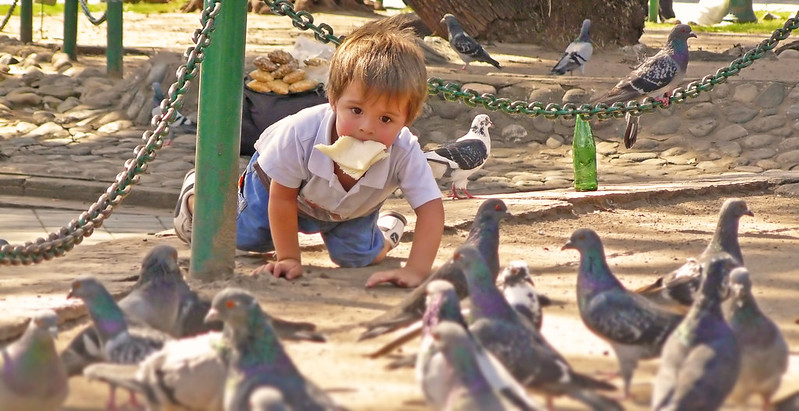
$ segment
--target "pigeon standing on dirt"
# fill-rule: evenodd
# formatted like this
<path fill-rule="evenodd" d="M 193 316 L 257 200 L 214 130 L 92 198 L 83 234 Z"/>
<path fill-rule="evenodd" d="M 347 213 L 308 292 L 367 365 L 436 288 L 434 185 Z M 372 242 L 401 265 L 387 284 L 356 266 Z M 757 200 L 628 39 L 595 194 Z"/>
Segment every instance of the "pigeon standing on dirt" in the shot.
<path fill-rule="evenodd" d="M 185 116 L 178 111 L 175 111 L 175 119 L 168 124 L 166 139 L 164 145 L 170 145 L 174 137 L 176 128 L 185 133 L 196 133 L 196 124 L 189 118 Z M 161 107 L 162 102 L 166 98 L 161 85 L 159 82 L 152 82 L 153 96 L 153 103 L 152 116 L 154 117 L 162 114 Z"/>
<path fill-rule="evenodd" d="M 702 279 L 701 265 L 703 260 L 712 255 L 719 252 L 724 252 L 730 255 L 739 264 L 743 265 L 743 258 L 738 239 L 739 222 L 742 216 L 755 216 L 744 200 L 737 198 L 728 198 L 722 205 L 714 234 L 709 243 L 697 259 L 692 258 L 685 264 L 668 275 L 659 278 L 651 284 L 637 289 L 636 292 L 659 303 L 669 305 L 680 304 L 687 309 L 694 301 L 694 295 L 700 286 Z"/>
<path fill-rule="evenodd" d="M 499 292 L 479 252 L 474 246 L 466 244 L 458 248 L 453 258 L 455 265 L 463 272 L 468 284 L 471 306 L 469 322 L 469 329 L 480 344 L 496 356 L 512 375 L 526 386 L 546 395 L 549 409 L 552 409 L 552 396 L 566 395 L 589 406 L 593 409 L 614 410 L 622 409 L 620 405 L 611 399 L 598 395 L 594 390 L 616 390 L 613 385 L 592 378 L 574 371 L 566 360 L 528 321 L 521 318 Z"/>
<path fill-rule="evenodd" d="M 590 39 L 590 31 L 591 23 L 590 19 L 585 19 L 582 24 L 581 30 L 579 36 L 572 42 L 568 45 L 563 55 L 552 69 L 550 74 L 562 75 L 568 72 L 572 74 L 574 70 L 579 69 L 581 74 L 584 75 L 585 65 L 591 58 L 593 51 L 593 46 Z"/>
<path fill-rule="evenodd" d="M 462 299 L 468 296 L 468 288 L 462 272 L 457 269 L 450 260 L 440 267 L 398 304 L 394 308 L 363 324 L 368 329 L 359 336 L 359 341 L 375 337 L 409 325 L 421 318 L 425 310 L 426 286 L 434 280 L 439 279 L 447 280 L 454 285 L 457 295 Z M 499 273 L 499 224 L 500 220 L 510 215 L 506 205 L 501 199 L 488 199 L 483 202 L 477 212 L 470 231 L 465 243 L 475 245 L 485 259 L 494 280 Z"/>
<path fill-rule="evenodd" d="M 533 282 L 527 263 L 520 260 L 515 260 L 510 262 L 502 271 L 497 278 L 497 286 L 513 309 L 517 311 L 522 317 L 528 320 L 536 329 L 541 330 L 543 317 L 541 308 L 543 304 L 542 300 L 548 302 L 549 300 L 538 295 Z"/>
<path fill-rule="evenodd" d="M 467 191 L 468 177 L 483 167 L 490 154 L 491 142 L 489 130 L 494 125 L 487 114 L 479 114 L 473 119 L 470 129 L 467 134 L 454 141 L 446 143 L 439 148 L 425 152 L 425 156 L 435 178 L 439 181 L 452 181 L 452 199 L 476 198 Z"/>
<path fill-rule="evenodd" d="M 221 320 L 225 325 L 225 337 L 232 350 L 224 396 L 224 409 L 229 410 L 247 409 L 253 391 L 260 387 L 271 387 L 278 390 L 291 409 L 314 410 L 332 410 L 337 408 L 331 398 L 322 390 L 302 375 L 286 352 L 257 301 L 251 294 L 244 290 L 228 288 L 217 294 L 214 298 L 206 319 L 210 321 Z"/>
<path fill-rule="evenodd" d="M 734 333 L 723 317 L 721 305 L 723 299 L 729 291 L 728 273 L 737 266 L 737 262 L 726 253 L 719 253 L 707 259 L 703 266 L 704 278 L 695 302 L 684 319 L 668 338 L 663 348 L 660 365 L 653 384 L 652 410 L 696 409 L 701 410 L 711 410 L 718 409 L 732 390 L 738 377 L 741 363 L 740 349 Z"/>
<path fill-rule="evenodd" d="M 789 348 L 780 330 L 775 323 L 760 310 L 752 293 L 752 285 L 748 270 L 742 266 L 730 271 L 730 285 L 732 292 L 732 308 L 727 320 L 736 337 L 741 349 L 741 368 L 739 377 L 730 397 L 733 402 L 744 405 L 752 394 L 759 395 L 763 401 L 762 409 L 771 409 L 771 399 L 779 388 L 783 374 L 787 371 L 789 354 Z"/>
<path fill-rule="evenodd" d="M 607 263 L 603 245 L 597 233 L 590 229 L 577 229 L 562 249 L 577 249 L 580 255 L 577 283 L 577 299 L 580 316 L 587 328 L 611 345 L 616 355 L 624 383 L 624 397 L 629 397 L 631 380 L 639 359 L 657 358 L 660 354 L 663 346 L 670 333 L 678 326 L 683 317 L 660 307 L 652 301 L 626 289 L 611 271 Z"/>
<path fill-rule="evenodd" d="M 663 96 L 677 87 L 685 76 L 689 59 L 688 38 L 697 36 L 687 24 L 677 24 L 671 31 L 664 47 L 655 55 L 647 59 L 638 66 L 624 79 L 619 82 L 607 93 L 598 100 L 609 105 L 618 102 L 623 102 L 642 97 L 654 97 L 668 106 L 668 97 Z M 631 148 L 636 141 L 638 130 L 639 117 L 628 114 L 624 142 L 626 148 Z"/>
<path fill-rule="evenodd" d="M 451 14 L 445 14 L 439 22 L 447 25 L 449 43 L 465 63 L 461 70 L 466 69 L 472 61 L 478 61 L 488 63 L 492 65 L 498 69 L 502 68 L 499 62 L 493 59 L 475 39 L 465 32 L 455 17 Z"/>
<path fill-rule="evenodd" d="M 11 410 L 32 411 L 58 410 L 67 397 L 69 390 L 66 372 L 59 358 L 53 338 L 57 334 L 58 318 L 52 310 L 44 310 L 33 315 L 23 335 L 17 340 L 0 350 L 0 408 Z"/>

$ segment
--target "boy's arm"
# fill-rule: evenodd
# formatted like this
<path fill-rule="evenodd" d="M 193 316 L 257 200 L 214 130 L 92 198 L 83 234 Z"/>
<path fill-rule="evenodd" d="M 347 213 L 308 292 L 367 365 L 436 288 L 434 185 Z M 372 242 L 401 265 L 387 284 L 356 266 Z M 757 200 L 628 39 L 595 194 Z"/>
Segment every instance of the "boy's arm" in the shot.
<path fill-rule="evenodd" d="M 443 201 L 439 198 L 430 201 L 415 209 L 416 219 L 416 227 L 424 227 L 424 235 L 417 230 L 414 236 L 409 257 L 403 268 L 385 271 L 376 272 L 366 281 L 366 287 L 370 288 L 382 283 L 389 282 L 402 287 L 414 287 L 422 283 L 430 272 L 440 245 L 444 224 L 444 214 Z"/>
<path fill-rule="evenodd" d="M 271 262 L 257 269 L 256 273 L 262 272 L 265 267 L 275 277 L 285 276 L 289 280 L 302 276 L 301 255 L 298 238 L 298 222 L 297 199 L 299 189 L 286 187 L 272 180 L 270 185 L 268 209 L 270 229 L 278 262 Z"/>

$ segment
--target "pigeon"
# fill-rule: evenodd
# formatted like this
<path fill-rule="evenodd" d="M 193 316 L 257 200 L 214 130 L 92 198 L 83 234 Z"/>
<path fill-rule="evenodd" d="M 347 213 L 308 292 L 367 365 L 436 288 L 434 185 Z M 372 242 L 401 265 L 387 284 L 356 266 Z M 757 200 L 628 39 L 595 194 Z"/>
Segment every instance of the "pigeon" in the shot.
<path fill-rule="evenodd" d="M 165 342 L 172 338 L 169 335 L 154 329 L 145 327 L 129 327 L 125 319 L 124 313 L 105 287 L 92 276 L 82 276 L 74 281 L 67 298 L 79 298 L 84 302 L 98 336 L 100 345 L 96 348 L 102 361 L 121 364 L 135 364 L 142 361 L 150 354 L 162 348 Z M 111 390 L 109 398 L 109 407 L 116 407 L 115 394 L 115 386 L 111 384 Z"/>
<path fill-rule="evenodd" d="M 453 14 L 445 14 L 439 22 L 447 25 L 449 43 L 465 63 L 461 70 L 465 70 L 469 66 L 470 62 L 475 61 L 485 62 L 490 64 L 498 69 L 502 68 L 499 62 L 493 59 L 475 39 L 465 32 Z"/>
<path fill-rule="evenodd" d="M 763 409 L 770 409 L 771 399 L 780 386 L 782 375 L 787 371 L 789 354 L 788 346 L 778 326 L 760 310 L 752 293 L 752 285 L 748 270 L 742 266 L 730 271 L 730 285 L 732 292 L 732 309 L 726 318 L 737 339 L 741 352 L 741 368 L 739 377 L 729 399 L 744 406 L 751 394 L 758 394 L 763 400 Z"/>
<path fill-rule="evenodd" d="M 624 397 L 628 398 L 632 377 L 639 360 L 659 357 L 666 339 L 682 320 L 683 316 L 676 314 L 637 294 L 626 289 L 611 271 L 607 263 L 603 245 L 597 233 L 590 229 L 577 229 L 562 249 L 577 249 L 580 255 L 577 283 L 577 299 L 580 316 L 587 328 L 611 345 L 616 355 L 624 383 Z"/>
<path fill-rule="evenodd" d="M 719 253 L 710 257 L 703 264 L 704 278 L 695 302 L 686 316 L 668 338 L 662 350 L 660 366 L 653 383 L 652 408 L 656 410 L 692 409 L 705 410 L 718 409 L 732 390 L 738 377 L 741 363 L 740 349 L 734 333 L 723 317 L 721 306 L 722 300 L 729 292 L 729 272 L 738 265 L 734 258 L 725 253 Z"/>
<path fill-rule="evenodd" d="M 738 239 L 739 220 L 743 216 L 755 216 L 744 200 L 737 198 L 728 198 L 722 205 L 714 234 L 709 243 L 698 258 L 690 258 L 685 264 L 666 276 L 658 278 L 654 283 L 638 288 L 636 292 L 659 303 L 667 305 L 680 304 L 687 309 L 693 303 L 695 294 L 702 280 L 701 261 L 709 256 L 719 252 L 726 252 L 739 264 L 743 265 L 743 258 Z"/>
<path fill-rule="evenodd" d="M 359 336 L 358 341 L 376 337 L 409 325 L 421 318 L 425 310 L 426 285 L 434 280 L 439 279 L 450 281 L 454 286 L 459 297 L 464 299 L 468 294 L 468 289 L 462 273 L 456 269 L 450 260 L 440 267 L 396 306 L 386 312 L 364 324 L 367 329 Z M 488 199 L 483 202 L 477 212 L 468 236 L 465 242 L 475 245 L 481 252 L 494 278 L 498 275 L 500 269 L 498 252 L 499 240 L 499 221 L 510 215 L 506 205 L 501 199 Z"/>
<path fill-rule="evenodd" d="M 593 409 L 620 410 L 621 406 L 613 400 L 597 394 L 593 390 L 616 390 L 613 385 L 575 372 L 561 354 L 526 320 L 519 315 L 502 296 L 491 277 L 489 271 L 478 250 L 473 245 L 465 244 L 458 248 L 453 258 L 455 264 L 464 274 L 467 281 L 471 303 L 469 329 L 479 343 L 499 359 L 511 374 L 524 385 L 547 396 L 548 408 L 552 410 L 552 396 L 566 395 L 589 406 Z"/>
<path fill-rule="evenodd" d="M 224 387 L 230 350 L 225 343 L 221 332 L 211 332 L 198 336 L 169 341 L 158 351 L 150 355 L 138 365 L 124 364 L 98 363 L 87 366 L 82 373 L 88 380 L 98 380 L 144 394 L 150 409 L 198 409 L 220 410 L 223 404 Z"/>
<path fill-rule="evenodd" d="M 540 330 L 542 325 L 542 314 L 541 307 L 549 303 L 548 298 L 539 295 L 534 288 L 534 284 L 527 263 L 521 260 L 515 260 L 510 262 L 502 271 L 497 278 L 497 286 L 511 306 L 515 310 L 524 318 L 528 320 L 536 329 Z"/>
<path fill-rule="evenodd" d="M 563 55 L 552 69 L 550 74 L 562 75 L 568 72 L 572 74 L 575 69 L 579 69 L 581 74 L 584 75 L 585 64 L 590 60 L 593 52 L 593 46 L 591 42 L 589 33 L 591 25 L 590 19 L 585 19 L 582 24 L 581 30 L 579 36 L 572 42 L 568 45 Z"/>
<path fill-rule="evenodd" d="M 66 373 L 55 346 L 54 337 L 57 333 L 58 318 L 54 311 L 43 310 L 33 315 L 23 335 L 17 340 L 0 350 L 0 405 L 4 409 L 26 411 L 46 411 L 59 409 L 67 397 L 69 389 Z"/>
<path fill-rule="evenodd" d="M 197 125 L 193 121 L 176 110 L 175 113 L 175 119 L 168 124 L 166 139 L 164 145 L 170 146 L 175 134 L 174 130 L 177 128 L 184 133 L 196 133 L 197 129 Z M 166 105 L 163 100 L 167 99 L 159 82 L 152 82 L 153 96 L 153 108 L 151 113 L 154 118 L 162 115 L 162 104 Z"/>
<path fill-rule="evenodd" d="M 253 392 L 250 396 L 249 406 L 248 410 L 253 411 L 289 411 L 289 408 L 279 390 L 271 387 L 259 387 L 253 391 Z"/>
<path fill-rule="evenodd" d="M 641 97 L 654 97 L 668 106 L 668 98 L 663 96 L 678 86 L 685 76 L 689 58 L 687 39 L 691 37 L 697 37 L 688 24 L 678 24 L 673 28 L 668 37 L 665 45 L 658 53 L 642 62 L 624 79 L 620 81 L 598 101 L 609 105 L 619 102 L 624 102 Z M 628 114 L 624 142 L 626 148 L 631 148 L 636 141 L 638 129 L 639 117 Z"/>
<path fill-rule="evenodd" d="M 434 330 L 439 324 L 450 323 L 461 329 L 469 342 L 469 354 L 477 364 L 479 372 L 490 386 L 489 391 L 499 392 L 502 397 L 523 409 L 537 409 L 541 407 L 529 399 L 524 389 L 495 357 L 480 346 L 466 329 L 467 325 L 461 311 L 459 299 L 452 284 L 443 280 L 436 280 L 428 284 L 427 291 L 426 309 L 423 320 L 422 339 L 416 361 L 415 373 L 429 404 L 438 409 L 447 408 L 448 396 L 458 384 L 455 368 L 442 352 L 434 337 Z"/>
<path fill-rule="evenodd" d="M 529 402 L 520 402 L 517 398 L 508 396 L 507 388 L 501 389 L 497 388 L 490 374 L 486 373 L 483 363 L 488 360 L 484 357 L 488 354 L 474 340 L 462 325 L 449 321 L 441 321 L 431 331 L 431 335 L 442 358 L 438 367 L 445 368 L 450 377 L 451 385 L 443 388 L 444 392 L 438 392 L 444 397 L 444 402 L 440 404 L 432 404 L 436 409 L 449 410 L 542 410 L 543 408 Z M 524 393 L 523 388 L 511 378 L 517 389 Z"/>
<path fill-rule="evenodd" d="M 487 114 L 478 114 L 473 120 L 469 132 L 456 140 L 446 143 L 440 147 L 424 153 L 435 178 L 440 181 L 452 181 L 452 199 L 476 198 L 467 191 L 468 177 L 482 168 L 490 155 L 491 143 L 489 129 L 494 125 Z"/>
<path fill-rule="evenodd" d="M 224 338 L 232 350 L 225 387 L 224 410 L 237 410 L 246 409 L 251 400 L 251 395 L 258 387 L 272 387 L 280 392 L 285 402 L 291 409 L 314 410 L 334 410 L 336 406 L 327 394 L 301 374 L 287 354 L 269 322 L 269 317 L 263 312 L 256 299 L 246 291 L 234 288 L 227 288 L 218 293 L 213 299 L 211 308 L 206 317 L 207 321 L 222 320 L 225 325 Z"/>

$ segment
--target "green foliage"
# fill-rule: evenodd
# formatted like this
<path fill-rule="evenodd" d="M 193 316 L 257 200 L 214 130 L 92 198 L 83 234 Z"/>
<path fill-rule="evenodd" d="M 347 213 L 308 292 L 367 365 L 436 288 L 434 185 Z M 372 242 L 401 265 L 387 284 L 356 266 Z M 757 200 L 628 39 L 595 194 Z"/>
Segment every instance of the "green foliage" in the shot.
<path fill-rule="evenodd" d="M 134 3 L 123 3 L 123 12 L 130 12 L 140 14 L 154 14 L 179 12 L 182 2 L 180 1 L 171 1 L 167 3 L 148 3 L 144 2 Z M 52 5 L 43 5 L 34 2 L 33 11 L 36 17 L 42 12 L 48 16 L 64 15 L 64 3 L 59 3 Z M 96 15 L 100 14 L 106 10 L 106 4 L 89 4 L 89 10 Z M 10 5 L 0 5 L 0 16 L 5 16 L 8 12 Z M 19 16 L 19 2 L 12 15 Z M 81 10 L 78 14 L 82 14 Z"/>
<path fill-rule="evenodd" d="M 760 10 L 755 12 L 759 22 L 747 23 L 733 23 L 723 22 L 717 25 L 710 26 L 692 25 L 693 31 L 698 32 L 744 33 L 759 34 L 769 34 L 778 28 L 782 27 L 787 19 L 792 17 L 797 13 L 793 12 L 771 12 L 771 14 L 780 17 L 774 20 L 763 20 L 763 16 L 768 12 Z M 672 24 L 646 22 L 646 28 L 671 30 Z"/>

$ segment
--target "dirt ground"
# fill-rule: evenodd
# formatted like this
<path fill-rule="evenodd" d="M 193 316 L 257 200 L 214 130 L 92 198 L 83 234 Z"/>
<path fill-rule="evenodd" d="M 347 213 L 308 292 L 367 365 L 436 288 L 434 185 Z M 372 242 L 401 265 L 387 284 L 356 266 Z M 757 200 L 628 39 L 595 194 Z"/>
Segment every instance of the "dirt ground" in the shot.
<path fill-rule="evenodd" d="M 608 345 L 591 334 L 579 319 L 574 292 L 578 255 L 574 250 L 561 251 L 561 247 L 576 228 L 589 227 L 597 231 L 603 239 L 610 266 L 625 285 L 632 288 L 645 284 L 678 266 L 687 258 L 700 253 L 712 235 L 724 196 L 711 195 L 703 197 L 683 197 L 625 204 L 610 204 L 602 208 L 587 208 L 541 218 L 512 217 L 501 224 L 500 258 L 502 265 L 517 259 L 525 260 L 536 275 L 536 288 L 557 302 L 545 310 L 543 333 L 580 372 L 614 371 L 616 362 Z M 256 294 L 267 312 L 288 319 L 314 322 L 330 338 L 326 344 L 289 342 L 285 345 L 302 372 L 329 392 L 337 402 L 353 410 L 390 409 L 425 409 L 423 397 L 411 369 L 385 370 L 389 358 L 372 360 L 363 357 L 392 338 L 387 336 L 358 343 L 354 341 L 363 329 L 357 325 L 378 315 L 399 301 L 409 291 L 388 286 L 367 290 L 362 285 L 374 270 L 399 264 L 411 246 L 407 235 L 391 257 L 379 267 L 356 269 L 335 269 L 322 247 L 311 247 L 302 254 L 308 270 L 301 279 L 291 282 L 247 275 L 260 261 L 242 257 L 237 258 L 237 275 L 233 279 L 202 284 L 192 281 L 193 286 L 209 296 L 227 286 L 243 287 Z M 792 392 L 799 387 L 799 371 L 796 361 L 799 332 L 798 318 L 799 283 L 793 252 L 799 239 L 797 199 L 766 193 L 741 194 L 756 216 L 742 218 L 740 226 L 740 241 L 746 263 L 752 273 L 756 297 L 763 310 L 778 323 L 793 349 L 792 365 L 777 396 Z M 190 250 L 173 237 L 150 238 L 140 242 L 126 242 L 124 248 L 109 242 L 95 250 L 83 249 L 75 253 L 104 256 L 107 261 L 124 261 L 129 266 L 130 256 L 141 256 L 156 243 L 168 243 L 177 247 L 185 267 Z M 81 376 L 70 380 L 72 391 L 64 408 L 71 410 L 102 409 L 107 397 L 106 387 L 98 383 L 88 383 Z M 642 362 L 633 380 L 633 398 L 624 402 L 625 409 L 648 409 L 652 380 L 657 368 L 657 360 Z M 449 229 L 445 234 L 436 265 L 442 264 L 463 241 L 468 229 Z M 556 403 L 557 409 L 581 409 L 579 404 L 560 398 Z M 59 346 L 64 346 L 80 327 L 75 326 L 60 335 Z M 402 354 L 416 351 L 415 341 L 402 348 Z M 74 262 L 63 266 L 76 275 L 81 274 Z M 476 210 L 481 200 L 468 200 Z M 67 260 L 81 259 L 80 254 L 67 256 Z M 123 288 L 131 283 L 127 282 L 112 286 Z M 448 210 L 456 204 L 449 200 L 446 204 Z M 514 211 L 513 202 L 509 201 L 509 210 Z"/>

